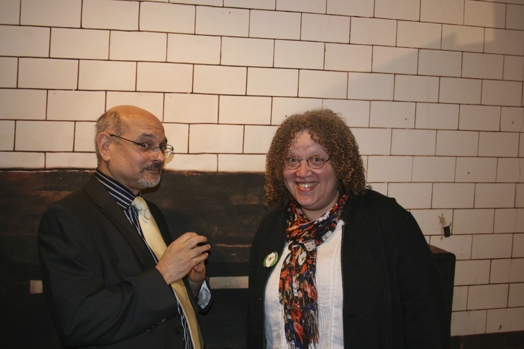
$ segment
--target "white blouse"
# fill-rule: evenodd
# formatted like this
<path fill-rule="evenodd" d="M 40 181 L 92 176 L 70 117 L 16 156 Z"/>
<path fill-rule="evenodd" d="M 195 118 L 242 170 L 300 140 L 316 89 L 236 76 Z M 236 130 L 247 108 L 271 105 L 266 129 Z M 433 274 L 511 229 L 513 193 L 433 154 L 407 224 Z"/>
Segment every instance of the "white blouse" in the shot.
<path fill-rule="evenodd" d="M 343 300 L 341 265 L 341 249 L 343 220 L 340 220 L 333 234 L 317 248 L 316 284 L 318 297 L 318 310 L 319 342 L 315 349 L 331 349 L 344 347 L 342 312 Z M 286 244 L 284 251 L 268 280 L 265 293 L 265 331 L 268 349 L 288 348 L 284 330 L 284 321 L 283 308 L 279 301 L 279 295 L 278 286 L 282 264 L 289 252 Z"/>

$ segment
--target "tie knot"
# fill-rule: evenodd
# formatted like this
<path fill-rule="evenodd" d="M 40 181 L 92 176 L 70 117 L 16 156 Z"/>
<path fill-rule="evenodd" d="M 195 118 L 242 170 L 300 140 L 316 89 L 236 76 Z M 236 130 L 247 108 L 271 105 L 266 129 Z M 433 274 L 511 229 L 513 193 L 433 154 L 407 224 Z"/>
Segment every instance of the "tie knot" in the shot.
<path fill-rule="evenodd" d="M 139 214 L 143 215 L 146 219 L 150 219 L 151 215 L 148 206 L 146 202 L 142 197 L 138 196 L 137 195 L 131 205 L 135 207 L 139 212 Z"/>

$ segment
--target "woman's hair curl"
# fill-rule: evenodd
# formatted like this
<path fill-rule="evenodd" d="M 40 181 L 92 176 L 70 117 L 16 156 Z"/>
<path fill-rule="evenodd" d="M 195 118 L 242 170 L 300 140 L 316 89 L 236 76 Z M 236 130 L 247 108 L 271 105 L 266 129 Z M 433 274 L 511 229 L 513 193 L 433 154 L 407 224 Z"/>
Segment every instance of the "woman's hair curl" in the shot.
<path fill-rule="evenodd" d="M 338 180 L 340 193 L 347 193 L 352 199 L 360 195 L 366 190 L 364 165 L 354 136 L 342 118 L 329 109 L 317 109 L 298 114 L 291 115 L 281 124 L 273 138 L 266 160 L 265 181 L 265 204 L 267 208 L 272 203 L 276 203 L 280 208 L 284 208 L 289 199 L 289 193 L 284 183 L 283 174 L 284 162 L 292 142 L 298 133 L 305 131 L 309 132 L 313 140 L 322 146 L 329 156 L 329 161 L 333 167 Z"/>

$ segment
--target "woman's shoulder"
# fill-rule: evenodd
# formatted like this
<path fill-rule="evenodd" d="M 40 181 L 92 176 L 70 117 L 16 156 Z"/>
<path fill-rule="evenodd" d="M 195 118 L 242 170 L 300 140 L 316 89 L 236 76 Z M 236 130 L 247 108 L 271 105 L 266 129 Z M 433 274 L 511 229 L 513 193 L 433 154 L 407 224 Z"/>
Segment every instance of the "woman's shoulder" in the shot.
<path fill-rule="evenodd" d="M 399 205 L 395 199 L 378 192 L 371 189 L 366 189 L 366 191 L 353 200 L 349 200 L 351 207 L 350 211 L 354 214 L 360 213 L 361 214 L 365 214 L 392 215 L 396 215 L 405 213 L 409 213 L 400 205 Z"/>
<path fill-rule="evenodd" d="M 395 199 L 387 196 L 381 193 L 371 189 L 366 189 L 361 195 L 356 198 L 356 201 L 363 205 L 371 206 L 375 206 L 380 207 L 378 206 L 385 205 L 387 206 L 392 205 L 399 206 Z"/>
<path fill-rule="evenodd" d="M 277 241 L 283 241 L 285 237 L 285 231 L 286 221 L 284 217 L 285 212 L 278 208 L 274 208 L 262 219 L 259 225 L 252 242 L 252 246 L 256 246 L 260 244 L 265 245 L 270 244 L 277 243 Z"/>
<path fill-rule="evenodd" d="M 281 209 L 277 207 L 275 207 L 270 209 L 270 210 L 262 220 L 259 227 L 270 226 L 279 224 L 283 224 L 284 220 L 284 214 L 285 212 Z"/>

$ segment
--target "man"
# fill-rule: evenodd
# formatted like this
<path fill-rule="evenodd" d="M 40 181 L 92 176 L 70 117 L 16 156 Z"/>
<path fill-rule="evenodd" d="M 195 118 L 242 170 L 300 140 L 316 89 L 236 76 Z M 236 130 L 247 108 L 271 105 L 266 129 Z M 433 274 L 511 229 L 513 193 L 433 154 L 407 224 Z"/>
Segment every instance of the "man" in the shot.
<path fill-rule="evenodd" d="M 152 244 L 138 210 L 135 205 L 143 189 L 154 187 L 159 183 L 165 159 L 172 153 L 173 147 L 168 145 L 162 124 L 152 113 L 134 106 L 118 106 L 107 111 L 97 120 L 95 141 L 98 164 L 96 172 L 84 187 L 52 205 L 43 216 L 39 230 L 39 250 L 45 295 L 58 333 L 64 345 L 73 347 L 84 346 L 95 348 L 193 348 L 192 342 L 199 333 L 194 310 L 197 306 L 194 297 L 198 295 L 199 311 L 205 311 L 210 304 L 210 293 L 205 282 L 206 272 L 204 263 L 210 248 L 206 238 L 195 233 L 186 233 L 175 240 L 169 235 L 167 224 L 159 208 L 151 202 L 147 202 L 153 221 L 158 239 L 164 247 L 159 253 Z M 191 300 L 188 311 L 170 285 L 179 283 Z M 188 323 L 197 325 L 197 334 Z"/>

